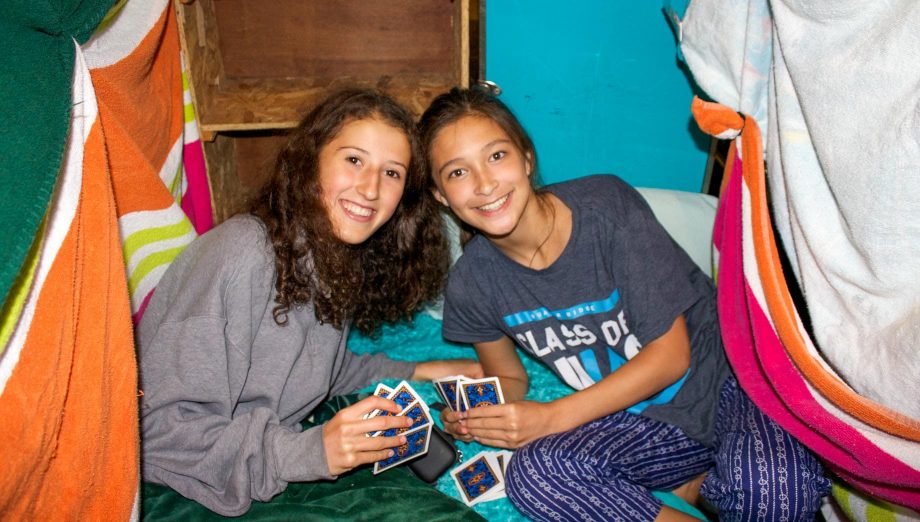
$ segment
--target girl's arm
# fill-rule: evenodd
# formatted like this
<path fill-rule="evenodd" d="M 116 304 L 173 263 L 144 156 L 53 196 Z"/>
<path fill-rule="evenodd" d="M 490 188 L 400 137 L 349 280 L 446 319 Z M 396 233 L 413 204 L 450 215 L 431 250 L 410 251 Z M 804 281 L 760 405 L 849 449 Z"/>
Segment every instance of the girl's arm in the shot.
<path fill-rule="evenodd" d="M 447 359 L 443 360 L 437 360 L 418 362 L 411 377 L 412 380 L 430 380 L 453 375 L 463 375 L 470 378 L 480 378 L 484 376 L 482 366 L 476 360 L 470 359 Z"/>
<path fill-rule="evenodd" d="M 529 378 L 517 353 L 515 345 L 509 337 L 503 337 L 496 341 L 483 343 L 478 343 L 474 345 L 485 375 L 498 377 L 500 381 L 504 398 L 508 403 L 523 400 L 529 388 Z"/>
<path fill-rule="evenodd" d="M 683 315 L 679 315 L 668 331 L 641 349 L 638 354 L 620 368 L 592 386 L 552 402 L 554 424 L 552 432 L 566 431 L 585 423 L 629 407 L 656 394 L 681 378 L 690 367 L 690 342 Z"/>
<path fill-rule="evenodd" d="M 514 362 L 508 362 L 507 349 L 503 360 L 499 360 L 501 348 L 490 354 L 488 348 L 495 348 L 494 343 L 484 343 L 477 346 L 486 375 L 494 375 L 494 370 L 510 373 L 508 381 L 500 374 L 504 391 L 507 381 L 511 387 L 504 397 L 513 399 L 504 405 L 479 408 L 467 412 L 443 414 L 444 420 L 453 422 L 458 435 L 465 440 L 473 439 L 490 446 L 516 448 L 540 437 L 569 430 L 583 424 L 629 407 L 657 393 L 681 378 L 690 367 L 690 345 L 684 317 L 680 314 L 667 332 L 642 348 L 638 354 L 617 370 L 590 387 L 548 403 L 520 400 L 526 391 L 526 375 L 523 388 L 517 380 L 520 374 L 513 368 L 520 365 L 520 359 L 514 354 Z"/>
<path fill-rule="evenodd" d="M 464 375 L 470 378 L 479 378 L 483 376 L 482 368 L 475 359 L 450 359 L 415 362 L 395 360 L 383 353 L 358 355 L 346 349 L 341 368 L 329 392 L 329 396 L 354 392 L 354 391 L 387 378 L 418 380 L 430 380 L 451 375 Z"/>

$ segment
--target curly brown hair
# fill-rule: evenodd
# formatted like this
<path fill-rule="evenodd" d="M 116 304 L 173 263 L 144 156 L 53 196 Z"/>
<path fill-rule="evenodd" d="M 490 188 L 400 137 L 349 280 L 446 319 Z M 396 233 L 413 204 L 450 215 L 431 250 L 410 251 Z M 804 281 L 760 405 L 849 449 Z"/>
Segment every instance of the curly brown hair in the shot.
<path fill-rule="evenodd" d="M 388 96 L 376 90 L 348 89 L 332 94 L 306 115 L 278 153 L 271 178 L 250 208 L 250 212 L 264 222 L 275 254 L 277 303 L 273 311 L 275 322 L 283 326 L 292 307 L 301 307 L 312 301 L 317 319 L 340 328 L 349 320 L 363 334 L 373 334 L 381 323 L 407 318 L 425 302 L 437 296 L 443 286 L 449 262 L 441 215 L 428 188 L 413 117 L 408 111 Z M 407 136 L 412 154 L 403 195 L 393 216 L 364 243 L 351 245 L 337 239 L 323 202 L 319 178 L 319 156 L 324 146 L 334 139 L 347 122 L 375 118 L 400 130 Z"/>

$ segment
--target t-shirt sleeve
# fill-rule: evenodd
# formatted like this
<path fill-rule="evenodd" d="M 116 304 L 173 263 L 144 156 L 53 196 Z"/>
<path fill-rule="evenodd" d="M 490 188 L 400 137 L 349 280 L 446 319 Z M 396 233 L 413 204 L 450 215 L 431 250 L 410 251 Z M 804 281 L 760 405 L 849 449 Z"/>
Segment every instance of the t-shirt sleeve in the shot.
<path fill-rule="evenodd" d="M 444 337 L 451 341 L 467 343 L 489 342 L 497 340 L 506 335 L 496 323 L 496 313 L 490 309 L 491 301 L 488 296 L 487 282 L 476 280 L 474 271 L 469 268 L 469 262 L 461 257 L 457 265 L 451 272 L 445 294 L 442 332 Z"/>
<path fill-rule="evenodd" d="M 617 278 L 624 283 L 621 289 L 637 337 L 644 346 L 666 333 L 678 316 L 688 310 L 700 297 L 693 286 L 691 276 L 695 266 L 684 251 L 676 244 L 656 218 L 647 203 L 637 191 L 624 182 L 618 180 L 618 200 L 615 204 L 617 220 L 623 226 L 617 226 L 610 238 L 613 242 L 608 246 L 614 254 L 607 257 L 611 270 L 623 276 Z"/>

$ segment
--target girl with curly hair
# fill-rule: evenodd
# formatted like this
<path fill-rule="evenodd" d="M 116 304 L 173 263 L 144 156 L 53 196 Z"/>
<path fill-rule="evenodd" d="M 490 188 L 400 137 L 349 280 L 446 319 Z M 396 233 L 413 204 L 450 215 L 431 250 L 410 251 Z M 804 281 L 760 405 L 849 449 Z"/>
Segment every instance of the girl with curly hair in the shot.
<path fill-rule="evenodd" d="M 363 419 L 374 408 L 398 414 L 396 403 L 372 395 L 340 411 L 328 423 L 301 431 L 299 422 L 329 396 L 350 392 L 383 378 L 428 379 L 450 374 L 482 375 L 479 364 L 471 360 L 404 362 L 377 355 L 358 356 L 345 348 L 350 324 L 369 335 L 382 323 L 405 318 L 440 292 L 448 263 L 441 219 L 427 191 L 412 115 L 386 95 L 370 90 L 346 90 L 330 96 L 305 117 L 277 156 L 273 176 L 247 214 L 235 216 L 193 242 L 172 264 L 158 286 L 139 327 L 138 340 L 142 390 L 141 412 L 144 480 L 166 485 L 222 515 L 235 516 L 247 512 L 253 500 L 267 501 L 293 481 L 331 480 L 350 469 L 386 458 L 406 437 L 367 437 L 365 433 L 410 425 L 407 417 L 381 416 Z"/>

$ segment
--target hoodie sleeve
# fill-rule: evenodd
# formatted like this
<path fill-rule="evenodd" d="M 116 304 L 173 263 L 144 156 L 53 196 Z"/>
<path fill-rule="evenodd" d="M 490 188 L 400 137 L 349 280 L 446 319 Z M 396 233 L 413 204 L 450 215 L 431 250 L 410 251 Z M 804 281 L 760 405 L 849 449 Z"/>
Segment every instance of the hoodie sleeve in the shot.
<path fill-rule="evenodd" d="M 383 354 L 368 354 L 358 355 L 349 350 L 345 350 L 342 364 L 329 395 L 333 396 L 353 392 L 368 385 L 375 383 L 385 378 L 409 379 L 414 372 L 416 363 L 412 362 L 394 360 Z"/>
<path fill-rule="evenodd" d="M 153 341 L 145 347 L 141 360 L 142 383 L 145 394 L 142 401 L 143 473 L 145 479 L 168 485 L 180 493 L 223 515 L 236 516 L 248 511 L 252 499 L 266 501 L 283 491 L 289 481 L 309 481 L 333 478 L 328 471 L 322 439 L 322 427 L 315 427 L 303 432 L 280 425 L 277 414 L 269 408 L 259 407 L 239 416 L 233 417 L 232 379 L 241 372 L 232 370 L 249 364 L 239 351 L 223 341 L 224 320 L 212 317 L 197 317 L 178 323 L 162 323 Z"/>
<path fill-rule="evenodd" d="M 235 516 L 247 512 L 253 499 L 265 502 L 280 492 L 292 481 L 312 481 L 331 478 L 325 458 L 321 426 L 302 431 L 299 425 L 282 424 L 270 400 L 250 399 L 245 409 L 239 407 L 243 386 L 252 378 L 251 339 L 269 303 L 272 275 L 270 255 L 264 251 L 263 233 L 254 220 L 233 219 L 199 238 L 178 257 L 161 280 L 137 331 L 141 387 L 142 470 L 144 479 L 166 485 L 222 515 Z"/>

